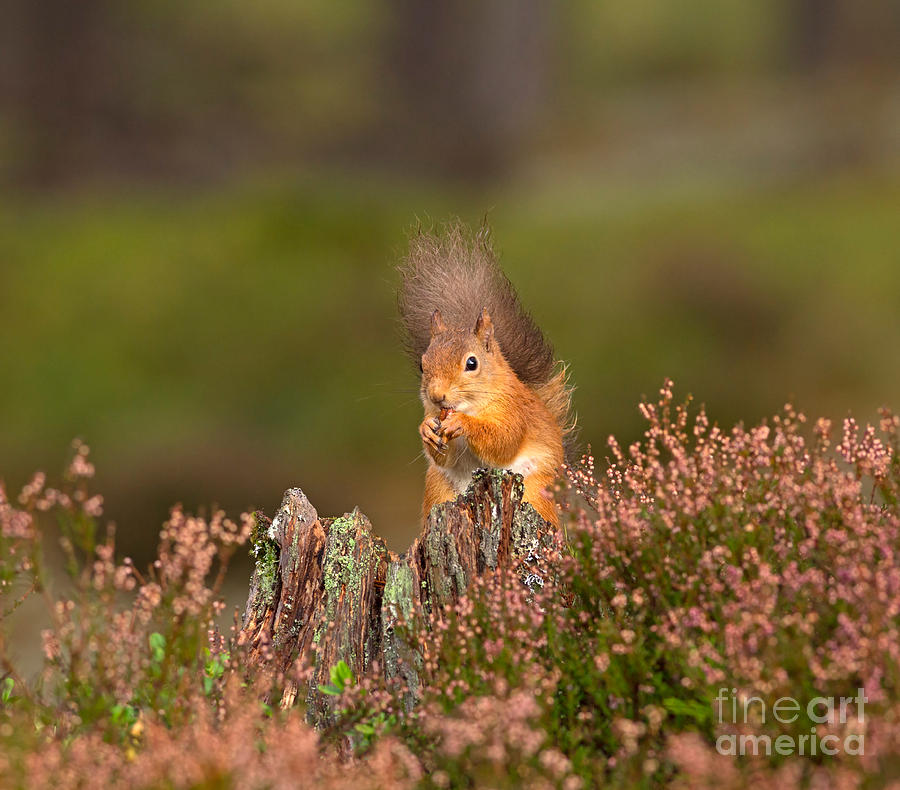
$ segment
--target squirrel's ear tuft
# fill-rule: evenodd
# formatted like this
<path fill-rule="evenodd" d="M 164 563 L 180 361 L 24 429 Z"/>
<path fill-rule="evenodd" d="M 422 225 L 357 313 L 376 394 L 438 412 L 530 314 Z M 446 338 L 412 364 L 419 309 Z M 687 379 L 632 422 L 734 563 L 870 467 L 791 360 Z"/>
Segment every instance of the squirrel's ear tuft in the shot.
<path fill-rule="evenodd" d="M 491 317 L 486 308 L 483 308 L 475 324 L 475 335 L 484 345 L 487 350 L 491 349 L 494 332 L 494 326 Z"/>
<path fill-rule="evenodd" d="M 433 337 L 438 334 L 445 332 L 447 328 L 441 315 L 440 311 L 436 309 L 432 314 L 431 319 L 431 336 Z"/>

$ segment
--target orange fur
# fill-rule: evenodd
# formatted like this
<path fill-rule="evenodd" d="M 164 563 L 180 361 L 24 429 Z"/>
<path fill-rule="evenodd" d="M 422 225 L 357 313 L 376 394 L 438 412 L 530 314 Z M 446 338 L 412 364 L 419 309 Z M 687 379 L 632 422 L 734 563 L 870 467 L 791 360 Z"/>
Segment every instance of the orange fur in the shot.
<path fill-rule="evenodd" d="M 553 483 L 563 459 L 563 430 L 547 405 L 535 391 L 520 381 L 505 359 L 496 339 L 489 335 L 440 327 L 422 358 L 423 373 L 421 391 L 426 416 L 420 429 L 429 460 L 422 514 L 427 515 L 433 504 L 451 499 L 465 489 L 477 467 L 510 468 L 522 474 L 525 486 L 524 497 L 549 522 L 557 525 L 558 519 L 552 500 L 543 492 Z M 477 359 L 477 369 L 470 371 L 466 369 L 467 360 Z M 491 318 L 484 312 L 487 323 Z"/>
<path fill-rule="evenodd" d="M 446 479 L 434 465 L 429 465 L 426 475 L 422 512 L 423 521 L 427 518 L 433 506 L 440 503 L 452 500 L 457 496 L 457 492 L 450 486 Z"/>
<path fill-rule="evenodd" d="M 509 468 L 524 475 L 524 496 L 547 521 L 556 524 L 558 520 L 552 499 L 544 493 L 556 478 L 564 458 L 564 441 L 572 436 L 575 421 L 570 418 L 571 392 L 564 368 L 554 361 L 553 350 L 534 321 L 522 306 L 513 287 L 497 263 L 486 227 L 473 234 L 458 223 L 450 223 L 441 236 L 418 231 L 413 237 L 408 255 L 402 265 L 398 302 L 408 350 L 413 360 L 421 365 L 421 396 L 425 413 L 419 430 L 429 464 L 422 511 L 425 517 L 434 504 L 451 499 L 464 491 L 478 467 Z M 467 368 L 469 357 L 475 358 L 476 366 Z"/>

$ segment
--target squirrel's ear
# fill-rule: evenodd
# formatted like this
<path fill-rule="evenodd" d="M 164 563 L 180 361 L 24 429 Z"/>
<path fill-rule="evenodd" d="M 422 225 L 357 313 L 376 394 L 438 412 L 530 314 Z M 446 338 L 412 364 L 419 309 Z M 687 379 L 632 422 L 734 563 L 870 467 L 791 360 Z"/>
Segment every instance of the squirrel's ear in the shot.
<path fill-rule="evenodd" d="M 431 319 L 431 336 L 433 337 L 438 334 L 443 333 L 447 328 L 443 321 L 440 311 L 436 309 L 432 314 Z"/>
<path fill-rule="evenodd" d="M 486 308 L 483 308 L 476 322 L 475 329 L 475 335 L 484 345 L 490 351 L 494 333 L 494 326 L 491 318 Z"/>

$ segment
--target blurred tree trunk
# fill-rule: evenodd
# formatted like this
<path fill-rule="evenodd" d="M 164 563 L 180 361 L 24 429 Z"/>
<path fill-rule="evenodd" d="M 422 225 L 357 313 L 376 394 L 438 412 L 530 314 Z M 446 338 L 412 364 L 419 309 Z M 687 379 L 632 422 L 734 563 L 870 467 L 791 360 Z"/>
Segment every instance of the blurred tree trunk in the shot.
<path fill-rule="evenodd" d="M 105 88 L 111 75 L 106 51 L 108 6 L 107 0 L 24 0 L 18 7 L 18 17 L 21 30 L 18 107 L 26 138 L 26 154 L 21 163 L 19 178 L 39 184 L 63 180 L 74 172 L 89 167 L 97 132 L 99 111 L 103 104 Z"/>
<path fill-rule="evenodd" d="M 814 72 L 836 67 L 858 64 L 896 66 L 900 61 L 900 5 L 896 2 L 878 2 L 874 0 L 792 0 L 790 5 L 788 45 L 792 62 L 803 71 Z"/>
<path fill-rule="evenodd" d="M 826 64 L 832 54 L 839 1 L 835 0 L 793 0 L 790 23 L 791 27 L 789 38 L 792 58 L 799 68 L 803 70 L 813 71 Z"/>
<path fill-rule="evenodd" d="M 358 508 L 340 518 L 322 519 L 299 488 L 288 489 L 273 521 L 259 517 L 252 545 L 256 559 L 240 639 L 248 646 L 250 661 L 284 673 L 299 659 L 312 654 L 313 673 L 305 692 L 309 720 L 321 725 L 332 721 L 334 698 L 319 691 L 320 684 L 328 684 L 330 669 L 343 659 L 357 678 L 370 671 L 377 661 L 387 678 L 401 678 L 406 687 L 406 705 L 415 704 L 422 658 L 418 645 L 407 644 L 396 629 L 399 623 L 420 623 L 458 602 L 473 578 L 501 567 L 519 567 L 522 572 L 553 549 L 553 531 L 522 498 L 522 478 L 508 471 L 479 472 L 464 497 L 435 507 L 411 549 L 399 556 L 389 551 Z M 280 704 L 288 707 L 303 690 L 288 684 Z"/>
<path fill-rule="evenodd" d="M 545 0 L 449 0 L 428 4 L 413 0 L 389 0 L 392 24 L 387 51 L 389 95 L 387 143 L 394 153 L 413 164 L 471 178 L 488 177 L 506 170 L 526 141 L 546 97 L 550 27 L 555 5 Z"/>

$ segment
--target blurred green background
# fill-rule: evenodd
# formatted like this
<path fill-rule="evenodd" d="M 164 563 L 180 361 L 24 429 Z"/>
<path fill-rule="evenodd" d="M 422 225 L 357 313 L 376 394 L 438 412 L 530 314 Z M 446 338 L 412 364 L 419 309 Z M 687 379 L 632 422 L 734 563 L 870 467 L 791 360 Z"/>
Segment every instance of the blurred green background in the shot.
<path fill-rule="evenodd" d="M 582 440 L 602 450 L 610 432 L 628 441 L 642 430 L 636 402 L 670 376 L 725 424 L 769 415 L 790 398 L 812 415 L 874 417 L 878 405 L 900 405 L 900 5 L 846 0 L 714 0 L 556 3 L 539 0 L 314 2 L 205 0 L 7 0 L 0 40 L 0 475 L 15 489 L 34 468 L 61 470 L 69 441 L 79 435 L 92 446 L 107 515 L 119 524 L 122 550 L 146 558 L 169 505 L 276 508 L 284 488 L 299 483 L 324 515 L 360 506 L 393 548 L 402 550 L 416 531 L 424 463 L 419 457 L 417 381 L 397 342 L 393 271 L 412 223 L 457 215 L 475 224 L 488 214 L 504 266 L 573 373 Z"/>

